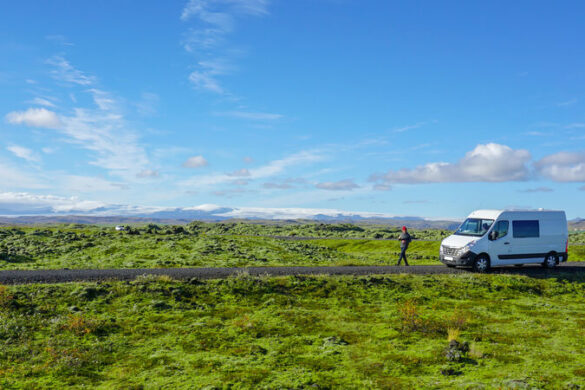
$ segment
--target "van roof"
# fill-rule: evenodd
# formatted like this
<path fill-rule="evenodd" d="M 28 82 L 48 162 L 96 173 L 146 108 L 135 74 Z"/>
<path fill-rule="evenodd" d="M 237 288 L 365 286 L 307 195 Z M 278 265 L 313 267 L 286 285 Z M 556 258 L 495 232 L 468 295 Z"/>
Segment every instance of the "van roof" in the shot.
<path fill-rule="evenodd" d="M 482 210 L 476 210 L 469 214 L 468 218 L 478 218 L 497 219 L 502 213 L 507 212 L 521 214 L 525 213 L 530 214 L 540 213 L 542 214 L 553 213 L 557 214 L 558 213 L 564 213 L 564 211 L 556 210 L 545 210 L 541 209 L 535 210 L 531 210 L 507 209 L 499 210 L 487 209 Z"/>

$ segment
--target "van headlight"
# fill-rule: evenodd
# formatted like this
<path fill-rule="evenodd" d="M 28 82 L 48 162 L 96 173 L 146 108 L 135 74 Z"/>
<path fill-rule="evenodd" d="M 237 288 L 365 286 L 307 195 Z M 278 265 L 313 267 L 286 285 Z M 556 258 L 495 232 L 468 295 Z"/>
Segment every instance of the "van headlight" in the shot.
<path fill-rule="evenodd" d="M 470 251 L 476 245 L 476 241 L 472 241 L 460 249 L 459 248 L 458 255 L 460 256 Z"/>

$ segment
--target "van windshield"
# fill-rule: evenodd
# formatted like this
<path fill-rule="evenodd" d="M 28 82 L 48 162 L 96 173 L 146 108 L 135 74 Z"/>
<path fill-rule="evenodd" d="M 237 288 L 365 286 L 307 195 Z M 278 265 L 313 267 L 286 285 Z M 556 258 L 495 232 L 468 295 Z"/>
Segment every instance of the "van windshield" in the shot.
<path fill-rule="evenodd" d="M 483 236 L 489 229 L 495 220 L 489 219 L 467 218 L 461 225 L 454 234 L 456 235 L 471 236 Z"/>

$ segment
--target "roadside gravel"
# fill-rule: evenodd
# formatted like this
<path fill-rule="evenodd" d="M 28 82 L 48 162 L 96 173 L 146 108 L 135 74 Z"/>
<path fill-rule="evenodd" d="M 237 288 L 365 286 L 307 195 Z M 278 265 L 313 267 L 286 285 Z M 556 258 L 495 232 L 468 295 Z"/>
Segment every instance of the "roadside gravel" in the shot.
<path fill-rule="evenodd" d="M 461 269 L 451 268 L 441 265 L 431 266 L 348 266 L 314 267 L 258 267 L 236 268 L 187 268 L 143 269 L 101 269 L 81 270 L 77 269 L 51 270 L 14 270 L 0 271 L 0 284 L 53 283 L 84 281 L 124 280 L 132 280 L 141 275 L 166 275 L 175 279 L 188 280 L 193 278 L 200 279 L 214 279 L 240 275 L 262 276 L 309 275 L 370 275 L 393 274 L 453 274 L 470 273 L 470 269 Z M 536 277 L 553 277 L 569 273 L 574 274 L 585 274 L 585 262 L 569 262 L 552 269 L 546 269 L 535 265 L 520 267 L 505 267 L 493 269 L 490 273 L 525 275 Z"/>

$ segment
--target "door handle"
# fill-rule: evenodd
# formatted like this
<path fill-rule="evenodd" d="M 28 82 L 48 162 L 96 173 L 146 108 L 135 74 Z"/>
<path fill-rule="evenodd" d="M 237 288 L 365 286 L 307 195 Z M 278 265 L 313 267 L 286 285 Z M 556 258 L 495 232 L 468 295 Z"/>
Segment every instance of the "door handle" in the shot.
<path fill-rule="evenodd" d="M 511 243 L 507 242 L 504 242 L 504 245 L 508 245 Z"/>

